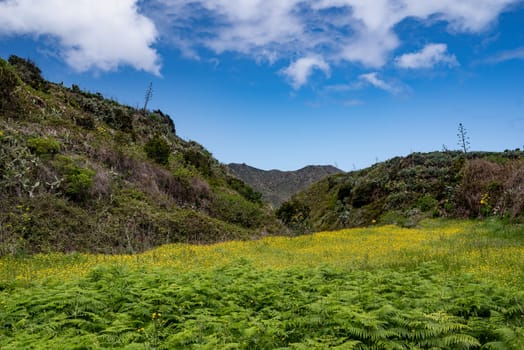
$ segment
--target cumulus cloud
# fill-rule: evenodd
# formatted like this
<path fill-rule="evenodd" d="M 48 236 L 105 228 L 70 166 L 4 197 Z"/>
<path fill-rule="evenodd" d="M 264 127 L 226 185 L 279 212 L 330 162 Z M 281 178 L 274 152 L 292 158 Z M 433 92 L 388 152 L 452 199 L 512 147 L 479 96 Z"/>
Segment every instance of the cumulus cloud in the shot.
<path fill-rule="evenodd" d="M 421 51 L 414 53 L 408 53 L 396 58 L 395 62 L 398 67 L 409 69 L 427 68 L 431 68 L 438 64 L 446 65 L 451 67 L 458 66 L 459 64 L 455 56 L 447 53 L 447 44 L 427 44 Z"/>
<path fill-rule="evenodd" d="M 44 36 L 53 38 L 60 55 L 70 66 L 79 71 L 86 71 L 92 69 L 104 71 L 114 70 L 123 65 L 129 65 L 139 70 L 143 70 L 158 75 L 160 71 L 159 57 L 153 46 L 159 34 L 153 21 L 138 12 L 137 0 L 25 0 L 6 0 L 0 2 L 0 35 L 27 35 Z"/>
<path fill-rule="evenodd" d="M 306 83 L 309 77 L 312 73 L 314 69 L 321 70 L 325 75 L 330 76 L 330 67 L 322 58 L 313 56 L 311 57 L 305 57 L 301 58 L 294 62 L 288 67 L 281 72 L 288 78 L 292 85 L 295 90 L 299 89 L 302 86 Z"/>
<path fill-rule="evenodd" d="M 482 32 L 495 23 L 500 13 L 521 0 L 447 0 L 431 1 L 407 0 L 149 0 L 0 0 L 0 34 L 24 34 L 47 35 L 56 38 L 62 57 L 72 66 L 79 70 L 95 69 L 112 70 L 121 65 L 130 65 L 136 68 L 158 74 L 160 66 L 158 54 L 152 46 L 159 40 L 170 43 L 188 57 L 198 60 L 210 50 L 217 56 L 227 52 L 243 55 L 260 63 L 288 65 L 292 58 L 304 64 L 313 57 L 331 67 L 348 63 L 377 70 L 390 63 L 395 51 L 402 45 L 403 39 L 398 24 L 407 19 L 420 22 L 423 26 L 446 22 L 450 34 Z M 289 79 L 293 86 L 306 84 L 309 73 L 301 76 L 297 70 L 297 79 Z M 326 71 L 319 65 L 312 68 Z M 305 81 L 299 80 L 303 76 L 307 77 Z M 311 68 L 302 71 L 311 73 Z"/>
<path fill-rule="evenodd" d="M 333 66 L 347 62 L 355 63 L 368 68 L 379 69 L 390 62 L 392 54 L 402 43 L 402 33 L 396 33 L 397 25 L 408 18 L 429 25 L 436 22 L 448 23 L 448 30 L 453 34 L 464 32 L 472 33 L 484 31 L 496 21 L 500 13 L 519 0 L 447 0 L 431 1 L 409 0 L 285 0 L 151 0 L 146 9 L 147 13 L 159 23 L 173 42 L 184 52 L 193 53 L 201 48 L 209 49 L 218 54 L 228 51 L 242 54 L 261 62 L 275 63 L 280 60 L 289 61 L 289 57 L 299 57 L 286 71 L 292 85 L 296 88 L 306 83 L 313 67 L 322 68 L 312 64 L 311 57 L 316 57 L 327 65 Z M 405 56 L 399 62 L 415 61 L 419 64 L 429 64 L 433 60 L 451 65 L 456 62 L 451 55 L 446 55 L 439 46 L 430 46 L 416 56 Z M 425 60 L 425 54 L 432 57 Z"/>

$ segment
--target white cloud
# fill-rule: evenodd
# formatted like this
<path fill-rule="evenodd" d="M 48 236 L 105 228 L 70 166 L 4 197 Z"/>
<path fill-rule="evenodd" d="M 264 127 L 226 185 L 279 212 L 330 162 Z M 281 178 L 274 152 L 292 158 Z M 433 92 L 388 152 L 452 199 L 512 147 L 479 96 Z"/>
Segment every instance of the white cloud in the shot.
<path fill-rule="evenodd" d="M 401 0 L 237 0 L 150 0 L 146 12 L 160 24 L 174 43 L 182 50 L 208 48 L 219 54 L 228 51 L 244 54 L 260 62 L 273 63 L 293 57 L 306 58 L 315 56 L 332 66 L 347 62 L 377 69 L 389 63 L 393 52 L 402 44 L 402 33 L 396 33 L 397 25 L 408 18 L 419 21 L 423 25 L 441 22 L 447 23 L 451 34 L 466 32 L 482 32 L 491 26 L 497 19 L 500 13 L 519 0 L 443 0 L 435 1 Z M 295 87 L 306 83 L 308 74 L 296 72 L 297 79 L 290 80 Z M 443 55 L 440 61 L 450 63 L 451 56 Z"/>
<path fill-rule="evenodd" d="M 359 80 L 363 83 L 365 83 L 370 85 L 376 88 L 386 91 L 390 93 L 395 94 L 399 93 L 401 90 L 399 87 L 391 83 L 389 83 L 379 78 L 377 72 L 373 72 L 369 73 L 359 75 Z"/>
<path fill-rule="evenodd" d="M 322 70 L 326 76 L 330 76 L 330 67 L 323 59 L 319 57 L 312 56 L 310 57 L 304 57 L 299 59 L 286 68 L 282 72 L 289 80 L 296 91 L 298 89 L 305 84 L 312 73 L 314 69 Z"/>
<path fill-rule="evenodd" d="M 524 60 L 524 47 L 520 47 L 512 50 L 504 51 L 498 54 L 483 61 L 483 62 L 488 63 L 498 63 L 511 60 Z"/>
<path fill-rule="evenodd" d="M 158 74 L 160 69 L 159 57 L 156 51 L 152 47 L 158 36 L 157 30 L 152 20 L 138 13 L 137 0 L 7 0 L 0 2 L 0 35 L 24 35 L 49 36 L 54 39 L 61 56 L 70 66 L 79 71 L 86 71 L 92 69 L 104 71 L 114 70 L 123 65 L 130 65 L 136 69 Z"/>
<path fill-rule="evenodd" d="M 427 44 L 421 51 L 414 53 L 408 53 L 396 58 L 395 62 L 398 67 L 409 69 L 427 68 L 431 68 L 439 64 L 447 65 L 451 67 L 458 66 L 459 64 L 455 56 L 451 54 L 447 54 L 447 44 Z"/>
<path fill-rule="evenodd" d="M 71 65 L 81 71 L 89 69 L 111 70 L 126 65 L 158 74 L 160 65 L 158 55 L 153 46 L 158 40 L 169 42 L 189 58 L 198 59 L 209 49 L 218 56 L 226 52 L 238 53 L 261 63 L 272 65 L 296 59 L 315 57 L 331 67 L 349 63 L 376 70 L 391 62 L 394 51 L 402 45 L 403 39 L 398 24 L 407 19 L 418 21 L 424 26 L 438 22 L 447 23 L 450 34 L 482 32 L 495 23 L 500 13 L 521 0 L 446 0 L 432 1 L 408 0 L 174 0 L 0 0 L 0 34 L 20 34 L 49 35 L 56 38 L 62 57 Z M 306 84 L 308 80 L 302 81 L 298 79 L 289 80 L 294 86 Z"/>

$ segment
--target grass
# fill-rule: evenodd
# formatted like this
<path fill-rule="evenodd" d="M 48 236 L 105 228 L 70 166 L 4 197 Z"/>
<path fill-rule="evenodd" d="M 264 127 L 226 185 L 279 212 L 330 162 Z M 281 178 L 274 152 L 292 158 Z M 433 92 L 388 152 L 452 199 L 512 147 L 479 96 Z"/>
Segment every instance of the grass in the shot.
<path fill-rule="evenodd" d="M 114 348 L 139 349 L 319 349 L 330 348 L 351 349 L 436 349 L 489 348 L 524 349 L 524 229 L 520 226 L 508 226 L 498 221 L 476 222 L 475 221 L 424 221 L 419 228 L 411 229 L 383 226 L 320 233 L 298 237 L 268 237 L 257 241 L 224 243 L 204 246 L 178 244 L 165 246 L 137 255 L 48 254 L 22 258 L 7 257 L 0 260 L 0 345 L 2 349 L 36 348 L 91 349 Z"/>

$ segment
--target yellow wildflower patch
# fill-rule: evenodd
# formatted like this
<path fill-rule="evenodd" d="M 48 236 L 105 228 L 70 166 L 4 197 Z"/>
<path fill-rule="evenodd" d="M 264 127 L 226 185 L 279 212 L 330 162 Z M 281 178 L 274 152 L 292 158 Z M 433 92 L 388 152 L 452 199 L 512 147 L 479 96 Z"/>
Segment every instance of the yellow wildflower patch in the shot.
<path fill-rule="evenodd" d="M 179 272 L 220 267 L 244 259 L 259 268 L 286 269 L 296 266 L 311 267 L 326 265 L 352 269 L 364 269 L 388 267 L 413 267 L 425 262 L 436 262 L 444 265 L 450 273 L 461 270 L 486 278 L 514 283 L 523 278 L 524 264 L 524 246 L 492 244 L 490 239 L 479 224 L 467 221 L 427 221 L 417 228 L 403 228 L 391 225 L 349 229 L 332 232 L 324 232 L 296 237 L 268 237 L 255 241 L 237 241 L 208 245 L 170 244 L 140 254 L 120 255 L 68 254 L 48 254 L 35 256 L 30 259 L 18 260 L 11 258 L 0 259 L 0 280 L 39 281 L 46 279 L 63 280 L 85 275 L 95 267 L 102 265 L 121 265 L 132 269 L 155 268 L 168 268 Z"/>

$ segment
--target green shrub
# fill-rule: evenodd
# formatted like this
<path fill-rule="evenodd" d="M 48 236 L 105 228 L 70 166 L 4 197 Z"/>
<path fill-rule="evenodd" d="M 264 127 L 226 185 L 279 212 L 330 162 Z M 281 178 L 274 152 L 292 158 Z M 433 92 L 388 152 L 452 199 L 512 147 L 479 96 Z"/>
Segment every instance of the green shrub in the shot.
<path fill-rule="evenodd" d="M 129 114 L 127 110 L 120 108 L 115 108 L 103 118 L 106 123 L 112 127 L 118 130 L 126 132 L 130 132 L 133 128 L 131 115 Z"/>
<path fill-rule="evenodd" d="M 341 201 L 343 201 L 347 198 L 350 198 L 352 194 L 353 186 L 354 185 L 350 182 L 346 182 L 348 183 L 344 183 L 338 190 L 337 195 L 337 199 Z"/>
<path fill-rule="evenodd" d="M 159 109 L 150 113 L 150 116 L 155 115 L 159 117 L 159 121 L 167 125 L 169 132 L 173 134 L 174 135 L 176 135 L 176 130 L 175 125 L 172 119 L 169 115 L 164 113 Z"/>
<path fill-rule="evenodd" d="M 156 136 L 150 140 L 145 144 L 144 149 L 148 157 L 157 163 L 162 165 L 166 165 L 169 160 L 169 156 L 171 152 L 170 146 L 168 144 L 164 139 L 158 136 Z"/>
<path fill-rule="evenodd" d="M 400 226 L 402 227 L 405 226 L 407 219 L 403 213 L 399 211 L 393 210 L 392 210 L 385 213 L 380 217 L 379 222 L 382 224 L 390 224 Z"/>
<path fill-rule="evenodd" d="M 275 214 L 283 223 L 297 233 L 305 233 L 309 231 L 311 227 L 310 222 L 310 214 L 311 210 L 307 205 L 297 200 L 291 200 L 283 203 L 280 208 L 278 208 Z"/>
<path fill-rule="evenodd" d="M 426 194 L 418 199 L 417 202 L 416 207 L 420 209 L 423 212 L 427 212 L 436 209 L 438 205 L 438 201 L 431 195 L 430 194 Z"/>
<path fill-rule="evenodd" d="M 81 201 L 86 199 L 93 185 L 96 172 L 90 169 L 78 167 L 79 166 L 73 166 L 68 169 L 68 173 L 65 178 L 66 193 L 71 199 Z"/>
<path fill-rule="evenodd" d="M 8 112 L 13 112 L 17 110 L 18 105 L 18 101 L 15 97 L 15 89 L 20 83 L 19 79 L 17 75 L 13 70 L 4 60 L 0 59 L 0 113 L 4 114 Z"/>
<path fill-rule="evenodd" d="M 195 149 L 189 149 L 184 151 L 183 155 L 185 162 L 193 166 L 200 171 L 203 175 L 207 176 L 211 175 L 211 166 L 210 155 L 205 153 L 202 151 Z"/>
<path fill-rule="evenodd" d="M 352 206 L 356 208 L 360 208 L 364 206 L 373 202 L 375 198 L 375 193 L 378 189 L 378 184 L 374 182 L 363 181 L 354 187 L 352 193 L 352 198 L 351 202 Z"/>
<path fill-rule="evenodd" d="M 253 203 L 260 204 L 262 203 L 262 194 L 254 190 L 248 185 L 240 179 L 229 177 L 227 181 L 231 188 L 232 188 L 249 201 Z"/>
<path fill-rule="evenodd" d="M 259 205 L 248 201 L 236 194 L 222 193 L 217 193 L 213 198 L 212 208 L 211 209 L 212 215 L 227 222 L 239 225 L 248 228 L 252 228 L 259 227 L 261 223 L 262 215 L 263 214 Z"/>
<path fill-rule="evenodd" d="M 83 115 L 75 117 L 74 122 L 75 120 L 75 124 L 87 130 L 94 130 L 95 128 L 95 120 L 93 116 L 88 114 L 87 115 Z"/>
<path fill-rule="evenodd" d="M 41 75 L 41 71 L 32 60 L 28 59 L 24 59 L 15 55 L 11 55 L 8 60 L 9 64 L 14 67 L 17 71 L 20 77 L 25 83 L 38 90 L 47 91 L 49 85 L 47 81 L 45 81 Z"/>
<path fill-rule="evenodd" d="M 35 137 L 27 139 L 27 145 L 31 152 L 39 156 L 51 156 L 60 152 L 60 143 L 55 139 L 51 137 Z"/>

